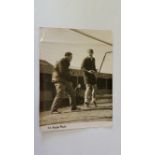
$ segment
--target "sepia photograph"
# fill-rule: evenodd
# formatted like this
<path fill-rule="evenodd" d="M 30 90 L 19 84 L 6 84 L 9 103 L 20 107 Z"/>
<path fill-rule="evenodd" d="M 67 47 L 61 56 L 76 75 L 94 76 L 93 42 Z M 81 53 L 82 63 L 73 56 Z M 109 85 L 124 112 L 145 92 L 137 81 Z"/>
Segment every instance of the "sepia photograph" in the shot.
<path fill-rule="evenodd" d="M 113 54 L 112 31 L 110 30 L 101 30 L 79 29 L 72 29 L 44 27 L 40 27 L 40 32 L 39 40 L 40 64 L 40 126 L 42 130 L 54 130 L 75 129 L 79 128 L 100 127 L 112 127 L 113 114 L 113 80 L 112 59 Z"/>

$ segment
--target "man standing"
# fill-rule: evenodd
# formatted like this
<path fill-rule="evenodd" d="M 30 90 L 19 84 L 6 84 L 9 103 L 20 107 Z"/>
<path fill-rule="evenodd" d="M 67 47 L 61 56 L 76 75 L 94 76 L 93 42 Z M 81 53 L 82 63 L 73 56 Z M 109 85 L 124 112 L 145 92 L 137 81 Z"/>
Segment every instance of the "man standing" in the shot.
<path fill-rule="evenodd" d="M 94 52 L 93 49 L 89 49 L 88 52 L 88 57 L 86 57 L 83 61 L 81 68 L 83 70 L 84 74 L 84 80 L 86 88 L 84 98 L 84 102 L 87 106 L 88 107 L 89 107 L 90 101 L 97 106 L 96 101 L 96 95 L 95 97 L 96 92 L 96 88 L 97 88 L 96 84 L 97 82 L 95 74 L 96 74 L 97 70 L 96 71 L 95 58 L 93 56 Z"/>
<path fill-rule="evenodd" d="M 77 110 L 79 110 L 76 105 L 76 98 L 74 90 L 72 86 L 70 71 L 69 69 L 70 63 L 72 59 L 72 53 L 70 52 L 66 52 L 65 55 L 65 57 L 60 60 L 57 64 L 53 73 L 52 80 L 54 83 L 56 90 L 56 95 L 53 101 L 51 108 L 51 113 L 53 112 L 57 112 L 58 109 L 61 103 L 62 99 L 65 95 L 66 92 L 69 96 L 71 104 L 71 109 L 72 111 Z"/>

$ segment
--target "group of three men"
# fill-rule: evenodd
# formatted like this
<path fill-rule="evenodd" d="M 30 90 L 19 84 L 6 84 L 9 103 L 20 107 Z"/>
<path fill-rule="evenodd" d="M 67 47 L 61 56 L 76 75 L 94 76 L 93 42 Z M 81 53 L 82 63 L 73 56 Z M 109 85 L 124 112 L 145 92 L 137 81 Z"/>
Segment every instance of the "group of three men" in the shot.
<path fill-rule="evenodd" d="M 60 106 L 62 100 L 66 95 L 67 94 L 70 100 L 71 105 L 71 109 L 72 111 L 79 110 L 81 109 L 77 107 L 75 91 L 74 91 L 71 80 L 71 76 L 69 66 L 70 68 L 70 63 L 72 59 L 72 53 L 70 52 L 66 52 L 64 58 L 63 58 L 56 64 L 55 69 L 52 76 L 52 80 L 55 86 L 56 90 L 56 95 L 53 101 L 51 108 L 51 113 L 56 112 Z M 95 75 L 97 71 L 95 63 L 95 59 L 93 56 L 94 52 L 93 49 L 89 49 L 88 52 L 88 56 L 84 59 L 82 63 L 81 68 L 84 74 L 84 81 L 86 88 L 84 96 L 84 102 L 87 107 L 89 107 L 89 104 L 92 103 L 96 106 L 96 100 L 95 96 L 96 90 L 96 75 Z"/>

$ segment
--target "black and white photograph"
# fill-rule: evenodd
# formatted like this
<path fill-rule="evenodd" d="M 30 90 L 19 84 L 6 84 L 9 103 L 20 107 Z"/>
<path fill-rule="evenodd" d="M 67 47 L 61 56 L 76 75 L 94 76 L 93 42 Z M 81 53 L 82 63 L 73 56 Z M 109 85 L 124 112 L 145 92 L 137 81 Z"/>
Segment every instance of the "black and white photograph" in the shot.
<path fill-rule="evenodd" d="M 112 31 L 108 30 L 70 29 L 61 28 L 41 27 L 40 30 L 40 36 L 39 40 L 40 48 L 40 92 L 40 125 L 43 130 L 58 130 L 95 127 L 106 126 L 111 127 L 113 118 L 113 104 L 112 100 L 113 96 L 112 85 L 113 79 L 112 72 L 112 54 L 113 56 L 112 47 L 113 47 L 112 40 Z"/>

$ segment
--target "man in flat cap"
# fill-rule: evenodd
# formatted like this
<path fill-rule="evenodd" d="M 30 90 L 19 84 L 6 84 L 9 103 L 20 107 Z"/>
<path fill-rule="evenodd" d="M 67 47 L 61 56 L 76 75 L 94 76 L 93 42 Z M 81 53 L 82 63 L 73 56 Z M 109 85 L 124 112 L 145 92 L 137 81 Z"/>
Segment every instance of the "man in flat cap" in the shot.
<path fill-rule="evenodd" d="M 96 94 L 95 96 L 97 87 L 96 85 L 97 81 L 96 79 L 96 75 L 95 75 L 97 71 L 95 63 L 95 58 L 93 56 L 94 52 L 93 49 L 89 49 L 88 52 L 88 56 L 84 59 L 82 63 L 81 68 L 83 70 L 84 74 L 84 81 L 86 88 L 84 98 L 84 102 L 88 108 L 91 102 L 92 103 L 96 106 L 97 106 L 96 101 Z"/>
<path fill-rule="evenodd" d="M 63 58 L 56 64 L 55 71 L 53 73 L 52 78 L 52 82 L 54 83 L 56 90 L 56 95 L 53 101 L 51 108 L 51 113 L 56 112 L 57 112 L 58 109 L 64 96 L 67 95 L 64 93 L 67 93 L 69 97 L 71 105 L 71 109 L 72 111 L 76 110 L 80 110 L 79 109 L 76 105 L 76 99 L 75 92 L 72 86 L 70 71 L 69 66 L 70 68 L 70 63 L 72 59 L 72 53 L 70 52 L 66 52 L 64 58 Z"/>

